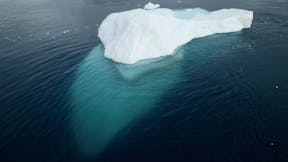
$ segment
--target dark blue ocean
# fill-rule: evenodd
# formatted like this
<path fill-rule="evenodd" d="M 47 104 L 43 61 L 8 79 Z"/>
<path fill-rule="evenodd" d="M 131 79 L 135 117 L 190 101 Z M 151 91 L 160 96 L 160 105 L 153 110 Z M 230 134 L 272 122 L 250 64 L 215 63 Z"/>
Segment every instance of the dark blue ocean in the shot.
<path fill-rule="evenodd" d="M 240 8 L 254 11 L 254 20 L 251 28 L 240 32 L 225 34 L 220 34 L 193 40 L 179 49 L 176 55 L 144 66 L 127 67 L 113 62 L 103 57 L 103 48 L 97 35 L 98 28 L 103 19 L 110 13 L 142 7 L 149 1 L 132 0 L 0 0 L 0 162 L 142 162 L 284 162 L 288 160 L 288 0 L 251 0 L 247 1 L 231 0 L 156 0 L 163 7 L 179 9 L 200 7 L 211 11 L 223 8 Z"/>

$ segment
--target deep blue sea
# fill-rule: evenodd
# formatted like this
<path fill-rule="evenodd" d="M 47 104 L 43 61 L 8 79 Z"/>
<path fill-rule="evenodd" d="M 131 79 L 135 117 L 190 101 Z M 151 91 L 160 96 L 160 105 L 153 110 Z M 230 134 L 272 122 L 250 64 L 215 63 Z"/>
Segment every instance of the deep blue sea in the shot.
<path fill-rule="evenodd" d="M 251 0 L 247 1 L 233 0 L 154 0 L 164 7 L 179 9 L 200 7 L 211 11 L 223 8 L 238 8 L 254 10 L 254 20 L 251 28 L 240 32 L 225 34 L 220 34 L 193 40 L 179 49 L 176 55 L 146 65 L 128 66 L 115 63 L 103 57 L 103 48 L 97 35 L 98 28 L 103 19 L 110 13 L 142 7 L 149 1 L 137 0 L 0 0 L 0 162 L 7 162 L 213 162 L 284 162 L 288 160 L 288 0 Z"/>

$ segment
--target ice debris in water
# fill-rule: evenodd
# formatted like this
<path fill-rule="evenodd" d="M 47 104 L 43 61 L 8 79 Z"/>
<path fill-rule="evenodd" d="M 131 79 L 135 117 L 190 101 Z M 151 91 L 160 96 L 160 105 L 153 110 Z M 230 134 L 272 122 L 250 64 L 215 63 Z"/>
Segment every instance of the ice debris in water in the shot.
<path fill-rule="evenodd" d="M 62 34 L 65 34 L 69 32 L 70 32 L 70 30 L 66 30 L 62 32 L 64 33 Z"/>
<path fill-rule="evenodd" d="M 173 10 L 166 8 L 159 8 L 151 10 L 144 10 L 160 6 L 149 3 L 145 7 L 145 9 L 134 9 L 117 13 L 112 13 L 104 19 L 99 28 L 98 35 L 105 48 L 104 56 L 111 59 L 116 62 L 127 64 L 133 64 L 141 60 L 152 59 L 173 54 L 174 50 L 194 39 L 211 35 L 218 33 L 226 33 L 239 31 L 245 28 L 250 28 L 253 20 L 253 12 L 251 11 L 240 9 L 223 9 L 210 12 L 200 8 L 193 9 Z"/>

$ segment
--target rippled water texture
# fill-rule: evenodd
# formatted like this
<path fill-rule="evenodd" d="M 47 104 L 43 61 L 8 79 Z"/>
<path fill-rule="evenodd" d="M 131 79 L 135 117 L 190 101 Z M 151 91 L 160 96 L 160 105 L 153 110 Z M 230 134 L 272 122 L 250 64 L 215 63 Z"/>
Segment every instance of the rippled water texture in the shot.
<path fill-rule="evenodd" d="M 97 37 L 98 26 L 107 14 L 143 6 L 147 1 L 63 0 L 0 0 L 0 156 L 0 161 L 62 161 L 76 162 L 81 161 L 147 161 L 152 162 L 167 161 L 228 162 L 249 161 L 276 162 L 288 161 L 288 130 L 286 124 L 288 120 L 288 77 L 287 73 L 288 65 L 288 2 L 284 0 L 253 0 L 245 2 L 222 0 L 215 2 L 206 0 L 180 1 L 157 0 L 164 7 L 176 9 L 201 7 L 210 10 L 232 7 L 254 10 L 255 14 L 252 28 L 241 32 L 226 34 L 221 34 L 194 40 L 177 50 L 175 55 L 150 63 L 148 68 L 147 62 L 131 66 L 127 66 L 115 63 L 103 57 L 103 48 Z"/>

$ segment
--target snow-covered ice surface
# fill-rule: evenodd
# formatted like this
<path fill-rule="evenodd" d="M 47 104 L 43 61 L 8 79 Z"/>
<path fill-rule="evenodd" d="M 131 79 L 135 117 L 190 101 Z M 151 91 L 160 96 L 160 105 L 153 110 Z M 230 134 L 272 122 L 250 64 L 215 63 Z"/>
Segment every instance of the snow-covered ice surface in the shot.
<path fill-rule="evenodd" d="M 187 43 L 193 39 L 207 36 L 219 33 L 226 33 L 240 31 L 251 26 L 253 18 L 253 12 L 251 11 L 239 9 L 223 9 L 211 12 L 205 10 L 200 8 L 179 10 L 173 10 L 165 8 L 152 9 L 154 10 L 136 9 L 117 13 L 113 13 L 107 16 L 99 27 L 98 35 L 105 47 L 105 57 L 112 59 L 114 61 L 125 64 L 133 64 L 141 60 L 152 59 L 173 54 L 173 51 L 178 48 L 178 47 Z"/>

